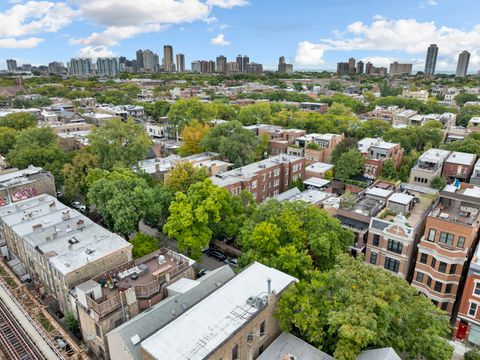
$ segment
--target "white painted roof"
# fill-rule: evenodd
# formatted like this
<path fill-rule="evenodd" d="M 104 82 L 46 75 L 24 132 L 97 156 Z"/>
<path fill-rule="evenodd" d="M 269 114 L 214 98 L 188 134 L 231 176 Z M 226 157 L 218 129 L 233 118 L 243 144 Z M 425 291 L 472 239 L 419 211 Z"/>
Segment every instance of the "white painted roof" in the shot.
<path fill-rule="evenodd" d="M 304 181 L 304 185 L 308 186 L 317 187 L 319 188 L 324 187 L 330 184 L 332 182 L 329 180 L 323 179 L 316 177 L 312 177 Z"/>
<path fill-rule="evenodd" d="M 463 165 L 471 165 L 475 161 L 476 155 L 470 153 L 456 152 L 452 152 L 448 158 L 447 158 L 446 162 Z"/>
<path fill-rule="evenodd" d="M 255 262 L 223 286 L 141 343 L 141 347 L 155 359 L 198 360 L 203 359 L 218 347 L 235 332 L 247 323 L 258 311 L 255 307 L 247 304 L 247 299 L 252 296 L 256 297 L 266 295 L 267 287 L 267 279 L 271 279 L 271 289 L 278 294 L 297 279 L 280 271 Z"/>
<path fill-rule="evenodd" d="M 373 187 L 366 190 L 366 195 L 370 195 L 378 197 L 386 198 L 389 197 L 392 192 L 391 190 L 382 189 L 377 187 Z"/>
<path fill-rule="evenodd" d="M 310 165 L 306 167 L 306 171 L 321 173 L 323 173 L 329 170 L 333 169 L 334 165 L 326 163 L 317 162 L 315 163 Z"/>
<path fill-rule="evenodd" d="M 419 161 L 428 162 L 434 162 L 432 163 L 442 162 L 446 160 L 449 155 L 451 151 L 441 149 L 431 148 L 425 152 L 419 157 Z"/>
<path fill-rule="evenodd" d="M 415 197 L 404 193 L 394 193 L 388 200 L 389 202 L 393 202 L 405 205 L 409 204 L 414 198 Z"/>

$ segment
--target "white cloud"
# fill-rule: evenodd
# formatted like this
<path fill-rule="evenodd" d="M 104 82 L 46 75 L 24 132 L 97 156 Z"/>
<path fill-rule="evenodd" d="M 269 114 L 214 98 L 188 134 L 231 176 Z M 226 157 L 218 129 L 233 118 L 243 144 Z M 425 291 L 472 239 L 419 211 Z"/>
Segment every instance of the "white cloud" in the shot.
<path fill-rule="evenodd" d="M 424 8 L 428 6 L 434 6 L 438 5 L 439 2 L 436 0 L 423 0 L 419 2 L 420 7 Z"/>
<path fill-rule="evenodd" d="M 221 8 L 232 8 L 238 6 L 243 6 L 248 4 L 248 1 L 244 0 L 207 0 L 207 4 L 214 6 L 217 6 Z"/>
<path fill-rule="evenodd" d="M 14 2 L 12 7 L 0 13 L 0 47 L 16 48 L 34 47 L 44 40 L 37 37 L 23 38 L 21 37 L 44 33 L 54 33 L 71 23 L 77 12 L 64 2 L 38 1 L 29 1 L 25 3 Z"/>
<path fill-rule="evenodd" d="M 215 45 L 224 46 L 230 45 L 230 42 L 226 40 L 225 41 L 224 34 L 220 34 L 215 37 L 211 39 L 211 43 Z"/>
<path fill-rule="evenodd" d="M 0 38 L 0 48 L 31 48 L 35 47 L 42 42 L 43 42 L 43 38 L 31 37 L 29 38 L 24 39 L 6 38 Z"/>
<path fill-rule="evenodd" d="M 133 37 L 141 33 L 146 33 L 151 32 L 160 31 L 161 26 L 157 24 L 152 24 L 144 27 L 128 26 L 119 27 L 115 26 L 110 27 L 106 28 L 103 32 L 99 33 L 95 32 L 86 38 L 70 39 L 70 44 L 74 45 L 95 46 L 113 46 L 118 44 L 122 40 L 128 39 Z"/>
<path fill-rule="evenodd" d="M 304 41 L 299 43 L 297 48 L 297 52 L 295 58 L 295 62 L 301 65 L 320 65 L 324 63 L 323 57 L 326 47 L 320 44 L 314 44 L 308 41 Z"/>
<path fill-rule="evenodd" d="M 414 19 L 408 19 L 390 20 L 376 16 L 371 24 L 365 24 L 359 21 L 350 24 L 342 35 L 333 38 L 321 39 L 317 44 L 305 41 L 300 43 L 297 48 L 296 61 L 299 65 L 318 65 L 323 63 L 323 56 L 325 51 L 349 51 L 356 50 L 389 51 L 402 51 L 408 54 L 424 55 L 429 44 L 436 43 L 439 47 L 439 57 L 445 58 L 451 64 L 456 63 L 458 55 L 462 50 L 467 49 L 472 53 L 471 64 L 479 64 L 480 60 L 476 50 L 480 47 L 480 25 L 476 25 L 469 31 L 443 26 L 438 26 L 433 22 L 419 22 Z"/>
<path fill-rule="evenodd" d="M 78 53 L 79 58 L 80 57 L 91 58 L 95 59 L 99 57 L 110 57 L 115 56 L 115 53 L 107 48 L 106 46 L 87 46 L 82 48 L 81 48 Z"/>
<path fill-rule="evenodd" d="M 373 56 L 369 56 L 371 57 L 367 57 L 360 59 L 365 63 L 370 62 L 376 66 L 389 67 L 389 65 L 393 62 L 398 60 L 396 59 L 395 59 L 387 57 Z"/>

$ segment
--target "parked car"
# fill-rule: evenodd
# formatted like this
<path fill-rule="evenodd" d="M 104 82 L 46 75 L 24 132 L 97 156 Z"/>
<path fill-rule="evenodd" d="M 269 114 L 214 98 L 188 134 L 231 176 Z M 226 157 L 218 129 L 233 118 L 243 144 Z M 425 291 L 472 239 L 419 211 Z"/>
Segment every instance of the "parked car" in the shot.
<path fill-rule="evenodd" d="M 232 267 L 237 267 L 238 265 L 238 259 L 236 258 L 231 258 L 226 260 L 225 259 L 225 264 L 230 265 Z"/>
<path fill-rule="evenodd" d="M 71 203 L 71 206 L 81 211 L 86 211 L 86 206 L 77 201 L 75 201 Z"/>
<path fill-rule="evenodd" d="M 56 191 L 56 194 L 57 198 L 62 198 L 63 197 L 63 193 L 60 191 Z"/>
<path fill-rule="evenodd" d="M 225 261 L 227 258 L 225 254 L 220 250 L 210 248 L 204 251 L 205 255 L 214 259 L 221 262 Z"/>

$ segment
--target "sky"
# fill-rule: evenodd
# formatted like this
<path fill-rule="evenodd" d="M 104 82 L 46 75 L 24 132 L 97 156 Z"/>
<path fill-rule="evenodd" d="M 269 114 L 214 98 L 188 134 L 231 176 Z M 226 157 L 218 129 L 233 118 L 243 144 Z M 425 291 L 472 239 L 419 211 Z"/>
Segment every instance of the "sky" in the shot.
<path fill-rule="evenodd" d="M 191 61 L 215 59 L 217 55 L 226 55 L 228 61 L 233 61 L 237 54 L 248 55 L 251 61 L 262 63 L 266 69 L 274 69 L 281 54 L 297 69 L 335 69 L 337 62 L 353 57 L 358 60 L 370 61 L 377 66 L 386 66 L 393 61 L 414 63 L 414 70 L 423 70 L 427 46 L 435 42 L 439 47 L 437 70 L 450 71 L 455 69 L 459 53 L 465 49 L 471 53 L 469 72 L 480 69 L 480 1 L 476 0 L 270 0 L 78 0 L 46 1 L 0 0 L 0 69 L 6 68 L 5 59 L 17 59 L 18 64 L 27 63 L 37 65 L 55 61 L 67 62 L 72 57 L 124 56 L 133 60 L 137 49 L 152 49 L 162 57 L 164 44 L 172 44 L 175 53 L 185 53 L 187 69 Z"/>

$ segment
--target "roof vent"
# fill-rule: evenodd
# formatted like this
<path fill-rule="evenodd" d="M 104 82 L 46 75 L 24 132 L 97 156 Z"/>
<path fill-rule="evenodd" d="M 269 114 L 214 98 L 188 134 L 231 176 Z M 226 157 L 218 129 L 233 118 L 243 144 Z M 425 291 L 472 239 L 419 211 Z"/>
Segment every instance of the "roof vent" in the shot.
<path fill-rule="evenodd" d="M 141 340 L 138 334 L 135 334 L 134 336 L 130 338 L 131 341 L 133 345 L 137 345 L 140 341 Z"/>

